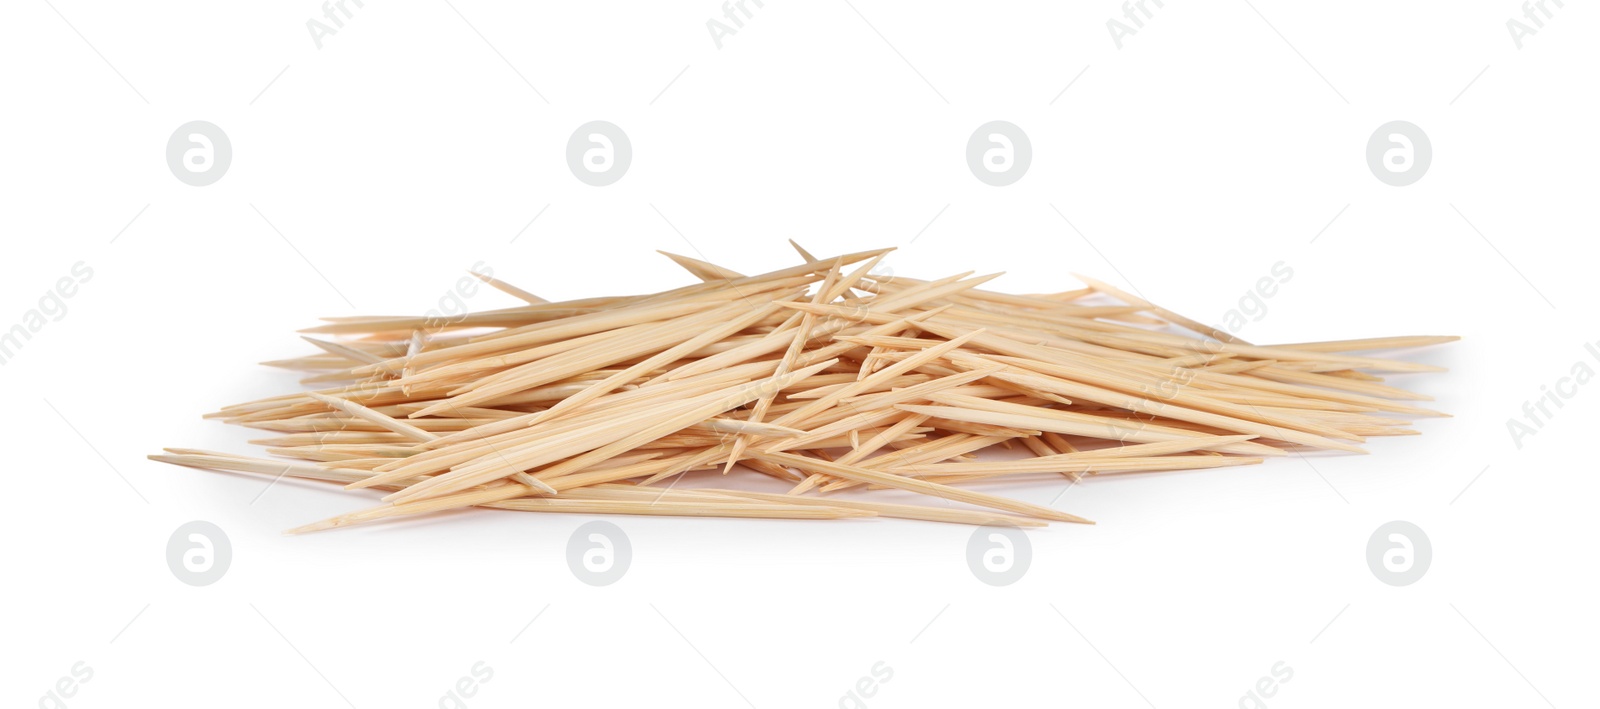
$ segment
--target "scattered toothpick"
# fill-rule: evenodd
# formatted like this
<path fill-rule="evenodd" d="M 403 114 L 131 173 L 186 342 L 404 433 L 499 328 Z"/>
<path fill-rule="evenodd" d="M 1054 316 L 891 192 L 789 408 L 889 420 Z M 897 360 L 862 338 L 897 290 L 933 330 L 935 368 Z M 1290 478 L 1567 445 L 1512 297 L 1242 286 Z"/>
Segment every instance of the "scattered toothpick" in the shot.
<path fill-rule="evenodd" d="M 469 507 L 556 513 L 837 520 L 879 516 L 945 523 L 1031 527 L 1088 518 L 960 485 L 1055 476 L 1073 479 L 1227 468 L 1315 450 L 1361 452 L 1370 437 L 1414 435 L 1411 418 L 1444 415 L 1409 403 L 1429 398 L 1388 384 L 1376 373 L 1441 371 L 1438 367 L 1372 355 L 1372 351 L 1437 345 L 1455 337 L 1417 336 L 1270 345 L 1251 344 L 1097 280 L 1079 277 L 1088 287 L 1041 295 L 1014 295 L 981 288 L 999 275 L 958 274 L 937 280 L 873 276 L 889 249 L 818 258 L 791 241 L 803 264 L 751 276 L 700 259 L 664 254 L 700 282 L 660 293 L 551 302 L 489 275 L 471 274 L 523 304 L 439 321 L 425 317 L 339 317 L 306 331 L 336 336 L 338 341 L 306 337 L 320 352 L 266 364 L 310 373 L 305 382 L 319 388 L 226 407 L 206 416 L 275 433 L 254 441 L 279 459 L 172 448 L 150 459 L 185 467 L 322 481 L 383 494 L 375 505 L 289 530 L 301 533 Z M 782 483 L 771 492 L 702 486 L 695 472 L 721 470 Z M 882 488 L 942 499 L 934 506 L 864 499 Z M 1007 447 L 1013 460 L 976 453 Z"/>

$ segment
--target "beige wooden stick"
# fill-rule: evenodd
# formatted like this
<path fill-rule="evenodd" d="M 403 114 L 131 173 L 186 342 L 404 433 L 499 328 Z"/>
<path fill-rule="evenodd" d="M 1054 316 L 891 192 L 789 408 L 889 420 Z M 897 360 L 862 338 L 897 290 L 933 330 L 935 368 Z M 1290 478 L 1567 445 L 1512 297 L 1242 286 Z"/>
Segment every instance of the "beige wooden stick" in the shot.
<path fill-rule="evenodd" d="M 468 270 L 469 274 L 488 285 L 508 294 L 523 300 L 528 303 L 536 305 L 550 303 L 545 299 L 488 275 Z"/>
<path fill-rule="evenodd" d="M 786 453 L 771 453 L 759 452 L 754 455 L 777 463 L 804 470 L 809 470 L 859 482 L 874 483 L 980 506 L 1003 510 L 1029 517 L 1067 522 L 1094 524 L 1090 520 L 1037 505 L 951 487 L 859 467 L 838 464 Z"/>
<path fill-rule="evenodd" d="M 1086 289 L 1018 296 L 982 288 L 1000 274 L 925 279 L 871 274 L 890 250 L 880 249 L 821 259 L 790 241 L 803 263 L 752 276 L 686 255 L 665 254 L 698 282 L 657 292 L 550 301 L 479 272 L 472 276 L 524 302 L 515 307 L 466 314 L 442 323 L 430 316 L 337 316 L 303 332 L 340 335 L 339 342 L 307 338 L 319 352 L 267 364 L 305 372 L 307 390 L 226 406 L 205 417 L 273 433 L 250 441 L 284 460 L 173 448 L 151 459 L 184 467 L 316 480 L 381 491 L 385 504 L 304 525 L 297 533 L 469 507 L 545 512 L 796 519 L 882 516 L 951 523 L 1035 526 L 1047 521 L 1086 522 L 1081 517 L 960 486 L 1067 477 L 1198 470 L 1256 464 L 1306 447 L 1362 453 L 1366 436 L 1415 436 L 1410 419 L 1443 414 L 1414 405 L 1429 397 L 1368 372 L 1432 372 L 1441 368 L 1399 357 L 1359 354 L 1441 344 L 1455 337 L 1407 336 L 1256 346 L 1091 278 Z M 816 496 L 846 490 L 898 489 L 988 508 L 975 510 Z M 788 494 L 688 488 L 717 471 L 782 480 Z M 1033 456 L 1009 461 L 987 454 L 1000 448 Z M 1095 292 L 1124 301 L 1114 305 L 1082 302 Z"/>

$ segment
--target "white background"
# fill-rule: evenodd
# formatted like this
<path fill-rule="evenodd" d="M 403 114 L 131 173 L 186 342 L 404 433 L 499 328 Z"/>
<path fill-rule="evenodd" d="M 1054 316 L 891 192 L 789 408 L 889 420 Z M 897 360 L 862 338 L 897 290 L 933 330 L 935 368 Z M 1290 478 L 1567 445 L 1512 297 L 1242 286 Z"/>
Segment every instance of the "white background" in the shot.
<path fill-rule="evenodd" d="M 1600 386 L 1582 387 L 1536 435 L 1515 446 L 1506 424 L 1579 362 L 1600 370 L 1582 345 L 1599 340 L 1594 269 L 1596 6 L 1570 1 L 1516 48 L 1505 23 L 1523 12 L 1514 2 L 1339 4 L 1170 0 L 1118 49 L 1105 24 L 1124 10 L 1112 1 L 951 6 L 880 0 L 768 1 L 718 50 L 705 25 L 723 9 L 711 1 L 624 4 L 369 0 L 318 50 L 305 25 L 323 9 L 312 3 L 21 1 L 8 4 L 0 28 L 5 257 L 0 262 L 0 328 L 11 328 L 80 260 L 95 275 L 0 371 L 6 444 L 3 704 L 34 707 L 79 661 L 94 671 L 67 706 L 434 706 L 479 661 L 494 669 L 468 706 L 836 706 L 880 661 L 894 673 L 864 705 L 886 707 L 1079 703 L 1095 707 L 1256 706 L 1246 695 L 1280 661 L 1294 673 L 1263 706 L 1593 706 L 1596 472 L 1587 446 L 1600 419 Z M 216 407 L 293 389 L 295 376 L 253 363 L 308 352 L 293 332 L 326 315 L 422 313 L 480 259 L 506 280 L 552 299 L 663 289 L 690 281 L 653 249 L 699 255 L 750 274 L 795 263 L 785 237 L 821 254 L 897 245 L 896 272 L 933 278 L 964 270 L 1008 272 L 993 287 L 1014 292 L 1063 291 L 1090 273 L 1214 324 L 1279 260 L 1296 274 L 1241 336 L 1264 343 L 1407 334 L 1458 334 L 1463 342 L 1405 356 L 1451 366 L 1450 374 L 1395 377 L 1456 417 L 1419 421 L 1420 437 L 1374 439 L 1369 456 L 1320 456 L 1224 470 L 1006 486 L 995 490 L 1098 520 L 1031 532 L 1032 566 L 1019 583 L 994 589 L 966 568 L 967 527 L 887 520 L 829 523 L 613 518 L 633 542 L 633 565 L 618 584 L 592 589 L 567 570 L 566 539 L 587 517 L 485 512 L 291 538 L 280 530 L 370 504 L 327 486 L 178 469 L 143 459 L 166 445 L 250 452 L 248 432 L 197 418 Z M 622 126 L 635 148 L 630 172 L 609 188 L 580 184 L 563 159 L 571 131 L 596 118 Z M 169 534 L 195 518 L 219 524 L 234 545 L 231 570 L 212 587 L 179 584 L 163 559 Z M 989 120 L 1013 121 L 1032 138 L 1032 169 L 1008 188 L 979 183 L 963 158 L 968 135 Z M 232 167 L 208 188 L 179 183 L 164 162 L 167 137 L 191 119 L 217 123 L 233 142 Z M 1366 566 L 1367 537 L 1395 518 L 1417 523 L 1432 541 L 1433 566 L 1414 586 L 1387 587 Z M 1435 151 L 1427 174 L 1408 188 L 1380 183 L 1364 160 L 1368 136 L 1391 119 L 1422 126 Z M 489 290 L 470 301 L 474 311 L 514 304 Z"/>

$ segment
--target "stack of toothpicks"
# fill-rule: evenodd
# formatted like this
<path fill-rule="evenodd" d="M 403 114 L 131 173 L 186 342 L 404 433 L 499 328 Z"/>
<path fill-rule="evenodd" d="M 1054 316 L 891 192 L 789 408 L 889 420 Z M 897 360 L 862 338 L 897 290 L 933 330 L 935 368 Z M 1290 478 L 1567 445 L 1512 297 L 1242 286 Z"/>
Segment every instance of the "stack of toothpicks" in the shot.
<path fill-rule="evenodd" d="M 198 468 L 322 480 L 383 493 L 382 504 L 290 530 L 300 532 L 472 506 L 537 512 L 814 519 L 882 516 L 953 523 L 1037 526 L 1050 521 L 1089 522 L 1072 514 L 974 489 L 973 483 L 1199 469 L 1254 464 L 1295 451 L 1360 451 L 1367 436 L 1415 435 L 1404 418 L 1443 415 L 1405 402 L 1430 398 L 1385 384 L 1374 372 L 1432 372 L 1442 368 L 1350 352 L 1435 345 L 1455 337 L 1420 336 L 1256 346 L 1089 278 L 1085 289 L 1038 295 L 1012 295 L 980 288 L 995 277 L 965 273 L 934 280 L 873 275 L 888 249 L 818 259 L 796 245 L 800 264 L 751 277 L 700 260 L 666 254 L 701 282 L 660 293 L 551 302 L 485 275 L 483 281 L 526 302 L 518 307 L 462 315 L 446 322 L 424 317 L 342 317 L 310 329 L 319 354 L 267 364 L 314 373 L 303 381 L 319 388 L 231 406 L 208 416 L 276 434 L 256 441 L 277 460 L 177 448 L 151 459 Z M 788 491 L 765 493 L 702 484 L 717 472 L 775 477 Z M 858 492 L 887 487 L 944 499 L 930 504 L 888 503 Z M 679 477 L 697 471 L 695 485 L 676 486 Z M 1011 450 L 1002 456 L 974 454 L 994 448 Z"/>

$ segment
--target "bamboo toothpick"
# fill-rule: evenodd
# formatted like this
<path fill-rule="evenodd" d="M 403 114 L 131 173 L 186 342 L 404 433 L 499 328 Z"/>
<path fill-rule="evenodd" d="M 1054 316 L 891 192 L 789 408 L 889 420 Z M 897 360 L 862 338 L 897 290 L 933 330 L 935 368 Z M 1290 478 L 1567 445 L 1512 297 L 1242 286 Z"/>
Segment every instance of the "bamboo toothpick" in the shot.
<path fill-rule="evenodd" d="M 472 276 L 521 302 L 513 307 L 463 314 L 442 325 L 428 316 L 336 317 L 304 332 L 337 335 L 338 341 L 305 337 L 318 352 L 265 364 L 303 372 L 314 389 L 228 406 L 205 417 L 274 433 L 252 440 L 277 460 L 174 447 L 150 459 L 183 467 L 322 481 L 383 495 L 377 504 L 295 528 L 296 534 L 474 507 L 530 512 L 809 520 L 887 517 L 942 523 L 1030 527 L 1087 518 L 962 485 L 1003 485 L 1052 476 L 1083 480 L 1248 466 L 1301 450 L 1364 452 L 1367 438 L 1416 435 L 1412 419 L 1444 414 L 1414 405 L 1429 396 L 1387 382 L 1376 373 L 1435 372 L 1442 368 L 1376 353 L 1442 344 L 1455 338 L 1416 335 L 1257 346 L 1097 280 L 1053 294 L 1017 295 L 982 288 L 1001 274 L 962 273 L 935 279 L 872 276 L 890 250 L 879 249 L 820 259 L 790 240 L 802 263 L 754 276 L 688 256 L 661 252 L 698 282 L 656 293 L 549 301 L 482 272 Z M 938 506 L 864 500 L 884 488 L 940 498 Z M 770 479 L 787 492 L 731 489 L 735 482 Z M 1084 299 L 1097 293 L 1123 302 L 1111 305 Z"/>

